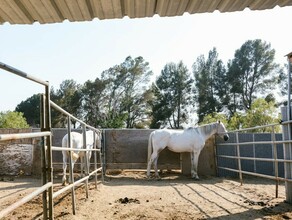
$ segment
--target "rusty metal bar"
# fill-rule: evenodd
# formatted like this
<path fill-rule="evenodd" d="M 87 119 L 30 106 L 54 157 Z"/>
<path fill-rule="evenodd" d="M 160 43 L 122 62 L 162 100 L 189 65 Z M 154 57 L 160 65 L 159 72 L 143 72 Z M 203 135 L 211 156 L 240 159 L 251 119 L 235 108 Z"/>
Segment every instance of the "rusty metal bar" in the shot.
<path fill-rule="evenodd" d="M 94 170 L 98 169 L 97 168 L 97 153 L 95 150 L 94 155 Z M 97 136 L 96 132 L 93 132 L 93 141 L 94 139 L 93 149 L 96 150 L 96 134 Z M 95 173 L 95 187 L 97 190 L 97 173 Z"/>
<path fill-rule="evenodd" d="M 71 189 L 72 205 L 72 211 L 75 216 L 76 204 L 75 194 L 74 181 L 73 165 L 72 160 L 73 160 L 72 155 L 72 151 L 69 151 L 69 171 L 70 181 L 72 182 L 73 186 Z M 72 140 L 71 133 L 71 120 L 70 116 L 67 117 L 68 135 L 68 148 L 71 149 L 72 149 L 72 145 L 71 138 Z"/>
<path fill-rule="evenodd" d="M 279 184 L 278 175 L 279 177 L 278 172 L 278 164 L 277 157 L 278 159 L 277 152 L 277 145 L 275 143 L 276 138 L 275 135 L 275 130 L 274 126 L 272 126 L 272 130 L 271 137 L 273 150 L 274 162 L 274 169 L 276 181 L 276 185 L 275 194 L 277 199 L 278 197 L 278 186 Z"/>
<path fill-rule="evenodd" d="M 42 137 L 41 154 L 42 173 L 42 183 L 43 185 L 47 183 L 47 163 L 46 144 L 46 137 Z M 45 120 L 45 100 L 46 98 L 44 94 L 41 95 L 40 112 L 40 118 L 41 130 L 44 130 L 46 121 Z M 47 194 L 47 190 L 45 190 L 42 195 L 43 209 L 43 219 L 48 219 L 48 209 Z"/>
<path fill-rule="evenodd" d="M 277 160 L 270 158 L 261 158 L 245 157 L 232 156 L 224 155 L 217 155 L 217 157 L 226 158 L 236 159 L 249 160 L 263 161 L 268 162 L 272 162 L 276 161 L 279 162 L 283 162 L 283 163 L 285 162 L 292 163 L 292 160 L 280 159 L 275 159 Z"/>
<path fill-rule="evenodd" d="M 241 165 L 240 154 L 240 150 L 239 141 L 238 132 L 236 132 L 236 145 L 238 161 L 238 166 L 240 181 L 241 185 L 243 184 L 242 175 Z"/>
<path fill-rule="evenodd" d="M 5 134 L 0 134 L 0 142 L 3 141 L 12 140 L 23 139 L 30 138 L 34 138 L 46 136 L 50 136 L 51 134 L 51 132 L 35 132 L 31 133 L 21 133 Z"/>
<path fill-rule="evenodd" d="M 101 166 L 100 168 L 97 169 L 91 172 L 88 176 L 84 177 L 69 185 L 68 185 L 57 191 L 53 194 L 53 198 L 55 198 L 61 194 L 76 186 L 77 186 L 83 182 L 91 176 L 102 170 Z"/>
<path fill-rule="evenodd" d="M 50 98 L 50 91 L 49 84 L 45 86 L 45 98 L 46 96 L 45 103 L 45 130 L 51 132 L 51 117 Z M 48 165 L 47 174 L 48 182 L 53 182 L 53 171 L 52 152 L 52 148 L 51 150 L 52 144 L 52 137 L 50 134 L 50 136 L 46 138 L 47 150 L 47 167 Z M 49 202 L 48 206 L 49 210 L 49 218 L 50 220 L 54 219 L 53 200 L 53 186 L 51 186 L 48 190 L 48 194 Z"/>
<path fill-rule="evenodd" d="M 55 151 L 74 151 L 74 149 L 72 150 L 68 148 L 64 148 L 55 146 L 52 146 L 52 150 Z M 82 152 L 89 151 L 87 149 L 78 149 L 78 151 Z M 90 151 L 100 152 L 100 149 L 91 149 Z"/>
<path fill-rule="evenodd" d="M 270 179 L 276 180 L 274 179 L 277 179 L 273 176 L 271 176 L 263 174 L 256 173 L 245 171 L 241 171 L 241 173 L 254 176 Z M 220 169 L 226 170 L 234 172 L 238 172 L 240 171 L 235 169 L 224 167 L 217 167 Z M 276 178 L 281 181 L 283 181 L 292 182 L 292 179 L 288 179 L 280 177 Z"/>
<path fill-rule="evenodd" d="M 274 141 L 275 144 L 281 144 L 288 143 L 292 143 L 292 140 L 283 140 L 281 141 Z M 221 146 L 219 145 L 229 146 L 233 146 L 236 144 L 232 143 L 219 143 L 216 145 Z M 238 145 L 242 146 L 243 145 L 251 145 L 255 142 L 240 142 L 242 143 L 238 143 Z M 271 144 L 271 141 L 257 141 L 256 144 Z"/>
<path fill-rule="evenodd" d="M 94 127 L 91 126 L 86 124 L 86 123 L 79 119 L 75 117 L 71 114 L 66 111 L 52 101 L 50 101 L 51 106 L 57 110 L 58 111 L 62 113 L 67 116 L 70 116 L 70 118 L 78 122 L 82 125 L 85 125 L 86 127 L 91 129 L 92 130 L 96 130 L 94 131 L 100 132 L 99 130 Z"/>
<path fill-rule="evenodd" d="M 274 126 L 280 125 L 284 123 L 282 122 L 281 124 L 279 123 L 270 124 L 266 125 L 258 126 L 247 128 L 245 128 L 231 131 L 235 133 L 236 132 L 240 132 L 245 131 L 254 130 L 258 129 L 263 128 Z"/>
<path fill-rule="evenodd" d="M 84 164 L 83 165 L 81 161 L 81 176 L 83 175 L 83 168 L 85 172 L 84 172 L 87 176 L 89 174 L 88 163 L 89 163 L 88 160 L 88 151 L 86 151 L 84 155 L 84 159 L 83 160 Z M 85 124 L 82 125 L 83 135 L 83 149 L 87 150 L 86 135 L 86 128 Z M 88 179 L 86 179 L 85 184 L 86 198 L 88 198 Z"/>
<path fill-rule="evenodd" d="M 49 83 L 47 82 L 30 75 L 26 73 L 15 68 L 1 62 L 0 63 L 0 68 L 12 73 L 16 74 L 17 75 L 30 80 L 45 86 L 49 86 Z"/>

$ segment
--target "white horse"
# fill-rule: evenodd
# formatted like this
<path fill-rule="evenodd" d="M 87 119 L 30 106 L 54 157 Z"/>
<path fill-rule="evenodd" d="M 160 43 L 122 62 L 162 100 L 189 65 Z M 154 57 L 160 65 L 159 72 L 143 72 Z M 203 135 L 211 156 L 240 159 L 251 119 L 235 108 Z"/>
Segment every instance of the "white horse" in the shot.
<path fill-rule="evenodd" d="M 197 168 L 199 155 L 205 144 L 205 141 L 213 135 L 216 134 L 223 138 L 226 142 L 229 138 L 226 128 L 220 121 L 215 123 L 193 128 L 193 127 L 183 130 L 173 130 L 163 129 L 154 131 L 150 133 L 148 144 L 148 156 L 147 177 L 150 178 L 150 171 L 152 163 L 154 163 L 155 173 L 156 177 L 160 179 L 157 169 L 157 163 L 159 154 L 164 148 L 168 147 L 168 149 L 174 152 L 190 152 L 191 156 L 191 174 L 193 179 L 199 179 L 197 172 Z M 153 151 L 151 155 L 151 150 Z"/>
<path fill-rule="evenodd" d="M 84 164 L 85 155 L 85 151 L 78 151 L 79 149 L 83 149 L 83 134 L 82 134 L 75 132 L 71 132 L 71 148 L 75 150 L 73 151 L 72 152 L 72 168 L 74 168 L 74 165 L 76 161 L 77 161 L 79 157 L 81 161 L 81 176 L 83 176 Z M 63 157 L 63 171 L 62 184 L 66 186 L 66 174 L 67 162 L 69 155 L 69 151 L 62 151 Z M 86 149 L 93 149 L 94 142 L 93 131 L 86 131 Z M 101 145 L 101 140 L 100 133 L 96 133 L 95 137 L 96 141 L 96 147 L 100 149 Z M 63 137 L 62 142 L 62 147 L 67 149 L 68 145 L 68 134 L 67 134 Z M 89 162 L 92 154 L 92 151 L 88 151 L 87 156 L 88 156 L 88 160 Z M 69 179 L 70 183 L 72 180 Z"/>

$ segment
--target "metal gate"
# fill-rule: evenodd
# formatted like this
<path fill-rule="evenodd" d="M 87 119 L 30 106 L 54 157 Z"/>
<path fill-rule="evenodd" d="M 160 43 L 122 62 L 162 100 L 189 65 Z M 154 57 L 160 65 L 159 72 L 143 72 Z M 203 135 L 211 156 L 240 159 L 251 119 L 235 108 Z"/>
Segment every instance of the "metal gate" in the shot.
<path fill-rule="evenodd" d="M 53 147 L 52 144 L 51 119 L 51 107 L 52 107 L 64 114 L 68 120 L 68 132 L 70 138 L 71 128 L 71 120 L 78 121 L 82 126 L 84 132 L 87 128 L 97 132 L 101 132 L 97 129 L 90 126 L 67 112 L 50 100 L 49 82 L 39 79 L 19 70 L 0 62 L 0 68 L 42 85 L 45 87 L 45 91 L 41 98 L 41 107 L 40 105 L 41 113 L 41 131 L 39 132 L 26 133 L 10 134 L 0 134 L 0 142 L 12 140 L 31 138 L 41 138 L 42 140 L 40 145 L 42 154 L 42 186 L 15 203 L 0 211 L 0 218 L 4 217 L 18 207 L 28 202 L 38 195 L 42 194 L 43 219 L 54 219 L 54 214 L 53 199 L 68 190 L 71 190 L 73 215 L 75 212 L 75 193 L 74 188 L 81 183 L 85 181 L 86 195 L 88 199 L 88 180 L 90 176 L 95 175 L 95 185 L 97 189 L 97 172 L 102 172 L 102 161 L 100 159 L 101 167 L 97 168 L 96 162 L 97 152 L 100 152 L 100 149 L 91 149 L 95 152 L 94 157 L 94 169 L 91 173 L 87 170 L 89 174 L 83 178 L 75 182 L 73 178 L 70 179 L 74 182 L 58 191 L 53 193 L 53 177 L 52 154 L 53 150 L 59 151 L 64 150 L 59 147 Z M 70 176 L 73 177 L 72 163 L 71 162 L 72 158 L 71 149 L 66 149 L 70 152 L 69 163 L 70 169 L 69 167 Z M 88 152 L 89 150 L 84 149 L 80 151 Z M 69 148 L 71 148 L 70 141 L 69 142 Z M 90 163 L 87 160 L 85 164 Z"/>

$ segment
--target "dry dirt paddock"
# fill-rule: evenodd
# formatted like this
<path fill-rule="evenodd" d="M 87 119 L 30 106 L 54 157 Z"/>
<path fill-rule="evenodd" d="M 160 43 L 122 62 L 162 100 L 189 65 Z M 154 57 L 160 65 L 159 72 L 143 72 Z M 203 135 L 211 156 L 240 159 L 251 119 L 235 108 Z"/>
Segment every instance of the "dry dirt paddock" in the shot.
<path fill-rule="evenodd" d="M 76 215 L 72 214 L 71 198 L 70 194 L 62 195 L 54 200 L 55 207 L 54 212 L 54 218 L 67 220 L 94 219 L 100 220 L 105 219 L 128 219 L 137 220 L 156 219 L 169 220 L 202 219 L 292 219 L 292 205 L 285 202 L 285 191 L 283 182 L 279 187 L 279 198 L 275 198 L 275 182 L 270 180 L 246 177 L 242 187 L 237 179 L 233 179 L 210 177 L 201 177 L 200 181 L 195 181 L 187 176 L 183 176 L 178 172 L 166 172 L 162 174 L 162 179 L 158 181 L 154 179 L 146 180 L 145 171 L 117 171 L 106 175 L 105 183 L 99 183 L 96 190 L 94 182 L 90 181 L 89 198 L 86 199 L 84 186 L 80 187 L 76 190 Z M 0 187 L 1 191 L 0 196 L 0 206 L 2 210 L 5 207 L 11 202 L 22 197 L 35 186 L 40 184 L 40 180 L 23 178 L 0 177 Z M 41 197 L 39 197 L 17 209 L 4 219 L 42 219 L 42 212 Z M 60 181 L 55 184 L 54 188 L 59 190 L 60 186 Z"/>

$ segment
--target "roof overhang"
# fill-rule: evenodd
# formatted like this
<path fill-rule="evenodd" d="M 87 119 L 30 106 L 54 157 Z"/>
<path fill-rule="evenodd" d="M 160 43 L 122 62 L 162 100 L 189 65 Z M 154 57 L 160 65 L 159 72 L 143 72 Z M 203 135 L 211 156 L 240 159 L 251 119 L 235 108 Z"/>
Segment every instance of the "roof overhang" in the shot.
<path fill-rule="evenodd" d="M 0 0 L 0 24 L 7 22 L 11 24 L 32 24 L 35 22 L 39 22 L 40 24 L 55 23 L 59 23 L 68 20 L 72 22 L 77 21 L 90 21 L 96 18 L 101 19 L 111 19 L 122 18 L 126 16 L 133 18 L 152 17 L 157 14 L 162 17 L 173 16 L 180 16 L 187 12 L 190 14 L 212 12 L 216 10 L 223 12 L 228 12 L 241 11 L 247 8 L 254 10 L 258 10 L 271 9 L 278 5 L 279 7 L 292 6 L 292 0 Z"/>

